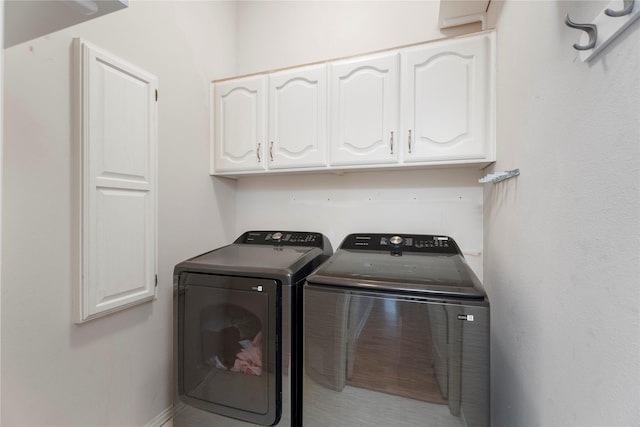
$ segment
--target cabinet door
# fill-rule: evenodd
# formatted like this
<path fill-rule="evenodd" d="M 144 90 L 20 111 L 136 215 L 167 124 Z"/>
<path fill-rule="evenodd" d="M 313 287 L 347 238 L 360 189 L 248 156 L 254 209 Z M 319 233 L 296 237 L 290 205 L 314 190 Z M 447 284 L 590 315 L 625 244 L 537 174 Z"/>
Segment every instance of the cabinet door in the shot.
<path fill-rule="evenodd" d="M 263 170 L 266 165 L 264 155 L 266 142 L 265 137 L 265 76 L 255 76 L 245 78 L 216 83 L 213 88 L 214 140 L 214 172 L 233 171 L 248 171 Z"/>
<path fill-rule="evenodd" d="M 268 145 L 266 156 L 270 169 L 326 166 L 326 156 L 327 108 L 326 65 L 322 64 L 309 67 L 298 68 L 274 73 L 269 76 Z"/>
<path fill-rule="evenodd" d="M 493 70 L 494 32 L 481 35 L 443 41 L 407 49 L 402 52 L 402 112 L 403 120 L 402 143 L 405 162 L 443 161 L 468 162 L 482 160 L 493 161 L 495 156 L 494 141 L 494 74 Z"/>
<path fill-rule="evenodd" d="M 81 225 L 82 241 L 80 285 L 76 300 L 78 323 L 86 321 L 153 299 L 156 291 L 156 249 L 157 233 L 156 227 L 157 161 L 157 94 L 158 80 L 155 76 L 80 39 L 74 39 L 78 69 L 79 105 L 79 131 L 82 165 Z"/>
<path fill-rule="evenodd" d="M 334 62 L 331 67 L 330 83 L 331 87 L 330 116 L 330 165 L 347 165 L 393 163 L 397 161 L 397 136 L 399 108 L 399 52 L 393 52 Z"/>

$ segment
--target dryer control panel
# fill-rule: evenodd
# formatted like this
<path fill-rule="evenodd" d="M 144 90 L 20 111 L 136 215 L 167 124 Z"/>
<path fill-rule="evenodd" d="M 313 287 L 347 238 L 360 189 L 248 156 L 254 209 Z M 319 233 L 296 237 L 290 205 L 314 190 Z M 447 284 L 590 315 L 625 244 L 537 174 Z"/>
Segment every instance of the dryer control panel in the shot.
<path fill-rule="evenodd" d="M 254 244 L 271 245 L 294 246 L 315 247 L 324 248 L 328 245 L 330 245 L 326 239 L 321 233 L 309 232 L 283 231 L 248 231 L 239 237 L 234 243 L 239 244 Z"/>
<path fill-rule="evenodd" d="M 340 247 L 342 249 L 351 249 L 375 251 L 395 251 L 425 253 L 459 254 L 459 249 L 454 240 L 450 237 L 441 235 L 389 234 L 380 234 L 376 233 L 370 234 L 350 234 L 345 238 Z"/>

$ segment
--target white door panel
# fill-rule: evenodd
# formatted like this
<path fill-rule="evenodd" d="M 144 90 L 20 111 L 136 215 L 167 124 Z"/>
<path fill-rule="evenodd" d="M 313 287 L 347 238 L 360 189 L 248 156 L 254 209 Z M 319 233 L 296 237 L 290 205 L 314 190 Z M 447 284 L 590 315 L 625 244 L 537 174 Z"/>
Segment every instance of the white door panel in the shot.
<path fill-rule="evenodd" d="M 337 165 L 392 163 L 397 161 L 398 151 L 394 144 L 394 136 L 397 132 L 398 125 L 399 87 L 399 54 L 394 52 L 335 62 L 331 66 L 331 127 L 330 164 Z"/>
<path fill-rule="evenodd" d="M 215 138 L 214 167 L 215 171 L 245 171 L 265 169 L 264 149 L 266 144 L 265 137 L 265 94 L 266 88 L 264 75 L 214 84 L 214 105 L 213 109 Z"/>
<path fill-rule="evenodd" d="M 82 237 L 81 272 L 77 297 L 77 322 L 83 322 L 154 298 L 156 287 L 156 228 L 157 86 L 156 77 L 78 38 L 75 42 L 78 66 L 80 144 L 82 169 Z"/>
<path fill-rule="evenodd" d="M 402 105 L 403 128 L 402 141 L 405 162 L 413 162 L 480 159 L 493 160 L 493 117 L 494 113 L 492 65 L 493 45 L 493 34 L 489 33 L 478 36 L 448 40 L 407 49 L 403 52 L 402 65 L 403 72 Z"/>
<path fill-rule="evenodd" d="M 270 169 L 289 168 L 300 168 L 326 165 L 327 101 L 327 86 L 326 65 L 322 64 L 309 67 L 303 67 L 270 74 L 269 79 L 269 139 L 268 156 Z"/>

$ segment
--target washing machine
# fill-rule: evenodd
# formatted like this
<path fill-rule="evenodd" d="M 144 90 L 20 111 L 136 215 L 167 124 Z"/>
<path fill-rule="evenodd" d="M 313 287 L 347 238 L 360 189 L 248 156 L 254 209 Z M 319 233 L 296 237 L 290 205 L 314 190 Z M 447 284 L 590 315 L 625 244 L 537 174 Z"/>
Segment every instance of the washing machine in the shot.
<path fill-rule="evenodd" d="M 467 263 L 457 244 L 451 237 L 439 235 L 362 233 L 347 236 L 332 256 L 307 278 L 304 288 L 304 364 L 303 427 L 386 426 L 451 426 L 488 427 L 490 423 L 490 370 L 489 336 L 490 304 L 482 285 Z"/>
<path fill-rule="evenodd" d="M 321 233 L 285 231 L 250 231 L 243 234 L 231 244 L 189 259 L 176 265 L 174 271 L 174 361 L 175 382 L 174 427 L 198 427 L 301 426 L 302 350 L 302 286 L 306 276 L 333 253 L 329 240 Z"/>

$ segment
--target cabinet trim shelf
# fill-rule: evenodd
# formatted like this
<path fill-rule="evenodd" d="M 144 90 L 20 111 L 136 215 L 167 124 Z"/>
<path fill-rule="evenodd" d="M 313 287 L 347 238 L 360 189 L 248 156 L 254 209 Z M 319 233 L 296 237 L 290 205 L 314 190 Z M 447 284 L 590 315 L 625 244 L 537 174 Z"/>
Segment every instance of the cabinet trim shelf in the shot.
<path fill-rule="evenodd" d="M 354 173 L 379 172 L 394 172 L 430 169 L 472 168 L 481 170 L 495 163 L 495 161 L 475 161 L 461 162 L 456 160 L 440 162 L 407 164 L 409 163 L 397 164 L 353 165 L 345 166 L 330 166 L 306 168 L 274 169 L 267 171 L 252 171 L 218 172 L 212 173 L 209 175 L 234 179 L 241 179 L 244 177 L 287 175 L 298 175 L 329 174 L 342 175 Z"/>

